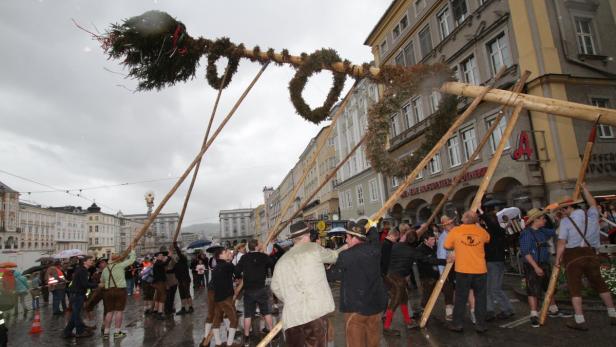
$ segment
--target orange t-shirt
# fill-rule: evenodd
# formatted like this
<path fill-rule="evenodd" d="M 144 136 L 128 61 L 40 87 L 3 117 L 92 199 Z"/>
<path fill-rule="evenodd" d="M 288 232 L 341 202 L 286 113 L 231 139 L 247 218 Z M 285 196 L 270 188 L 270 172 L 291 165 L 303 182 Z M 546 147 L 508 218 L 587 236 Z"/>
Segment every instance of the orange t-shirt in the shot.
<path fill-rule="evenodd" d="M 460 273 L 471 274 L 482 274 L 487 273 L 487 268 L 485 258 L 484 245 L 490 241 L 490 236 L 486 230 L 475 224 L 464 224 L 452 229 L 449 233 L 444 243 L 444 248 L 455 250 L 455 271 Z"/>

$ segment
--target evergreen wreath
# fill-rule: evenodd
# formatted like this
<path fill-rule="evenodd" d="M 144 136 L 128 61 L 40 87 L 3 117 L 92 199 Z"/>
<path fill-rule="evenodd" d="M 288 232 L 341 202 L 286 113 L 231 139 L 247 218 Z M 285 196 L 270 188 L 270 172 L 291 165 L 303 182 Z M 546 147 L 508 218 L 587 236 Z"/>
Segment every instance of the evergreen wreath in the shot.
<path fill-rule="evenodd" d="M 226 88 L 231 81 L 233 76 L 237 71 L 239 64 L 240 56 L 234 53 L 236 47 L 232 44 L 228 38 L 224 37 L 214 42 L 208 47 L 207 54 L 207 58 L 208 64 L 206 70 L 206 77 L 210 86 L 216 89 L 221 88 L 221 83 L 223 83 L 222 77 L 218 76 L 217 68 L 215 64 L 218 59 L 223 56 L 228 57 L 227 70 L 227 75 L 222 88 Z M 244 48 L 240 47 L 238 48 L 242 49 Z"/>
<path fill-rule="evenodd" d="M 333 72 L 333 85 L 328 94 L 322 106 L 318 107 L 313 110 L 310 107 L 305 101 L 302 94 L 308 79 L 316 72 L 319 72 L 326 66 L 342 61 L 334 49 L 322 49 L 316 51 L 308 56 L 297 70 L 295 75 L 289 84 L 290 97 L 291 101 L 295 108 L 297 113 L 305 119 L 316 124 L 326 119 L 329 115 L 330 110 L 338 99 L 342 91 L 346 77 L 346 73 Z"/>

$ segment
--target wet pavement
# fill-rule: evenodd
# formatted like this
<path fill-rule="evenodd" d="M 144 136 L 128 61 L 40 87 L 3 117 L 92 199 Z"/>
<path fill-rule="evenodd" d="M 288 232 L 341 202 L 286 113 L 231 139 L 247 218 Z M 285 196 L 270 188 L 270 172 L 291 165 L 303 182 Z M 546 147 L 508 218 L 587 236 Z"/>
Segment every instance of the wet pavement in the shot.
<path fill-rule="evenodd" d="M 526 302 L 520 302 L 513 292 L 509 291 L 517 315 L 506 321 L 499 321 L 488 323 L 488 332 L 480 335 L 476 333 L 470 320 L 466 323 L 464 334 L 447 331 L 444 320 L 444 309 L 440 300 L 426 329 L 407 331 L 403 327 L 401 314 L 397 311 L 392 328 L 401 330 L 402 337 L 382 337 L 381 346 L 423 346 L 430 347 L 463 346 L 570 346 L 588 345 L 593 347 L 616 346 L 616 326 L 610 326 L 605 309 L 601 307 L 590 308 L 586 312 L 586 318 L 591 330 L 587 332 L 572 331 L 565 326 L 566 318 L 548 319 L 547 324 L 540 328 L 532 328 L 525 317 L 528 313 Z M 160 321 L 148 316 L 144 318 L 140 296 L 129 296 L 124 321 L 124 329 L 129 335 L 121 340 L 103 340 L 98 329 L 93 337 L 78 339 L 66 339 L 61 336 L 67 318 L 62 316 L 51 316 L 51 306 L 41 307 L 41 322 L 43 333 L 34 335 L 29 334 L 33 316 L 32 311 L 10 318 L 7 322 L 9 333 L 9 346 L 54 346 L 102 346 L 106 347 L 137 346 L 197 346 L 203 337 L 204 323 L 207 314 L 206 291 L 197 290 L 194 301 L 195 313 L 182 316 L 175 316 L 164 321 Z M 334 346 L 345 346 L 343 314 L 336 312 L 333 316 L 335 331 Z M 414 292 L 410 302 L 415 307 L 419 300 L 418 292 Z M 97 315 L 99 329 L 102 321 L 102 305 L 99 305 Z M 509 276 L 507 283 L 519 283 L 519 278 Z M 280 338 L 275 341 L 274 346 L 284 346 L 284 341 Z M 337 286 L 334 286 L 334 294 L 337 298 Z M 255 339 L 251 345 L 255 346 L 259 339 Z M 179 300 L 175 307 L 179 307 Z"/>

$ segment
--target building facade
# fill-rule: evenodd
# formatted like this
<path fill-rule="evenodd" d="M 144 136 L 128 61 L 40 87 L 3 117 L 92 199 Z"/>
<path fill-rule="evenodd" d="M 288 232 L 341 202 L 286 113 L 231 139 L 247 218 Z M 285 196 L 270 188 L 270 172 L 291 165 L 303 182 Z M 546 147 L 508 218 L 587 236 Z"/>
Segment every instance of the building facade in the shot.
<path fill-rule="evenodd" d="M 88 251 L 88 245 L 89 237 L 87 229 L 87 217 L 85 212 L 81 207 L 69 206 L 64 206 L 62 207 L 49 207 L 49 210 L 55 212 L 55 248 L 56 252 L 71 249 L 80 249 L 85 255 Z"/>
<path fill-rule="evenodd" d="M 173 213 L 160 213 L 153 222 L 139 242 L 140 249 L 143 253 L 142 254 L 158 252 L 162 247 L 167 248 L 171 247 L 173 236 L 177 228 L 179 221 L 179 214 L 175 212 Z M 149 214 L 132 214 L 128 215 L 124 215 L 123 218 L 142 224 L 149 218 Z M 181 232 L 178 237 L 178 241 L 181 241 Z"/>
<path fill-rule="evenodd" d="M 0 183 L 0 249 L 4 251 L 13 251 L 19 247 L 21 229 L 19 225 L 19 193 L 1 182 Z"/>
<path fill-rule="evenodd" d="M 119 236 L 120 232 L 120 220 L 114 215 L 102 213 L 100 208 L 94 202 L 86 211 L 87 220 L 86 223 L 88 232 L 89 244 L 88 252 L 95 257 L 101 257 L 110 258 L 114 254 L 121 251 L 121 250 L 116 249 L 116 240 Z"/>
<path fill-rule="evenodd" d="M 445 63 L 451 67 L 460 81 L 472 84 L 489 84 L 502 66 L 506 67 L 505 74 L 496 84 L 497 88 L 508 89 L 526 69 L 532 73 L 525 87 L 528 93 L 603 106 L 610 106 L 614 97 L 614 67 L 608 58 L 600 60 L 597 42 L 603 42 L 601 53 L 611 57 L 614 46 L 608 38 L 598 37 L 597 26 L 614 28 L 613 9 L 608 1 L 573 1 L 437 0 L 397 1 L 392 2 L 364 43 L 371 46 L 377 65 L 394 64 L 411 66 L 417 63 Z M 565 118 L 523 111 L 488 188 L 488 196 L 525 209 L 542 206 L 572 192 L 580 165 L 580 159 L 591 125 Z M 498 125 L 488 144 L 477 158 L 468 158 L 497 115 L 500 105 L 483 103 L 434 158 L 390 212 L 395 219 L 421 222 L 427 218 L 465 162 L 472 159 L 474 163 L 461 184 L 445 206 L 445 213 L 454 214 L 468 208 L 509 119 L 508 113 Z M 395 159 L 408 155 L 422 143 L 440 98 L 438 92 L 431 95 L 411 98 L 391 119 L 389 152 Z M 597 164 L 614 153 L 613 128 L 601 126 L 596 152 L 606 154 L 597 156 Z M 614 174 L 607 178 L 604 161 L 600 177 L 589 176 L 588 181 L 594 192 L 613 192 Z M 527 138 L 532 150 L 531 156 L 513 159 L 519 142 Z M 401 181 L 399 177 L 387 177 L 387 194 L 393 192 Z M 571 62 L 566 52 L 586 61 Z M 558 16 L 548 14 L 559 12 L 567 20 L 557 20 Z M 597 49 L 591 54 L 582 53 L 590 47 Z M 459 107 L 465 108 L 470 101 L 464 99 Z M 558 30 L 562 30 L 565 39 L 559 39 Z M 570 64 L 562 69 L 563 62 Z"/>
<path fill-rule="evenodd" d="M 255 236 L 254 226 L 254 209 L 250 208 L 240 208 L 242 209 L 224 210 L 219 211 L 220 239 L 221 244 L 233 246 L 241 242 L 246 242 Z"/>
<path fill-rule="evenodd" d="M 261 204 L 255 208 L 253 213 L 254 219 L 253 217 L 254 227 L 253 225 L 254 231 L 254 237 L 258 240 L 264 240 L 267 236 L 268 231 L 267 218 L 265 204 Z"/>
<path fill-rule="evenodd" d="M 355 154 L 341 167 L 336 176 L 335 187 L 339 198 L 340 218 L 344 220 L 355 220 L 369 217 L 383 205 L 385 194 L 382 175 L 371 168 L 370 164 L 366 158 L 364 147 L 362 146 L 356 150 Z M 367 126 L 368 107 L 378 99 L 378 90 L 377 85 L 372 83 L 367 79 L 363 79 L 356 82 L 343 112 L 335 127 L 335 143 L 338 160 L 342 160 L 365 134 Z"/>
<path fill-rule="evenodd" d="M 22 237 L 20 242 L 22 246 L 21 250 L 25 252 L 32 252 L 50 255 L 56 252 L 55 238 L 56 234 L 56 214 L 54 211 L 44 208 L 39 205 L 28 204 L 21 202 L 19 212 L 19 223 L 22 233 Z"/>

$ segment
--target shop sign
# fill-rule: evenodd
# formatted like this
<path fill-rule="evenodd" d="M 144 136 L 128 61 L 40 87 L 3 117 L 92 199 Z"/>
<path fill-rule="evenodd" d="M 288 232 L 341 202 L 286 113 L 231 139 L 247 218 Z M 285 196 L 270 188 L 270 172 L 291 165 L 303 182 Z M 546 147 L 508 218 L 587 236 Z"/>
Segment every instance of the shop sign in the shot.
<path fill-rule="evenodd" d="M 518 137 L 516 149 L 511 154 L 512 158 L 517 161 L 520 160 L 530 160 L 533 153 L 533 151 L 527 131 L 521 131 Z"/>
<path fill-rule="evenodd" d="M 447 178 L 433 182 L 429 183 L 416 187 L 409 188 L 402 193 L 401 197 L 403 198 L 446 187 L 451 186 L 455 177 L 453 178 Z M 463 182 L 483 177 L 487 171 L 487 167 L 483 167 L 472 171 L 467 172 L 461 180 Z"/>
<path fill-rule="evenodd" d="M 612 152 L 612 153 L 592 154 L 590 158 L 586 173 L 590 175 L 615 174 L 616 172 L 616 152 Z M 583 155 L 580 155 L 581 159 L 583 158 Z"/>

